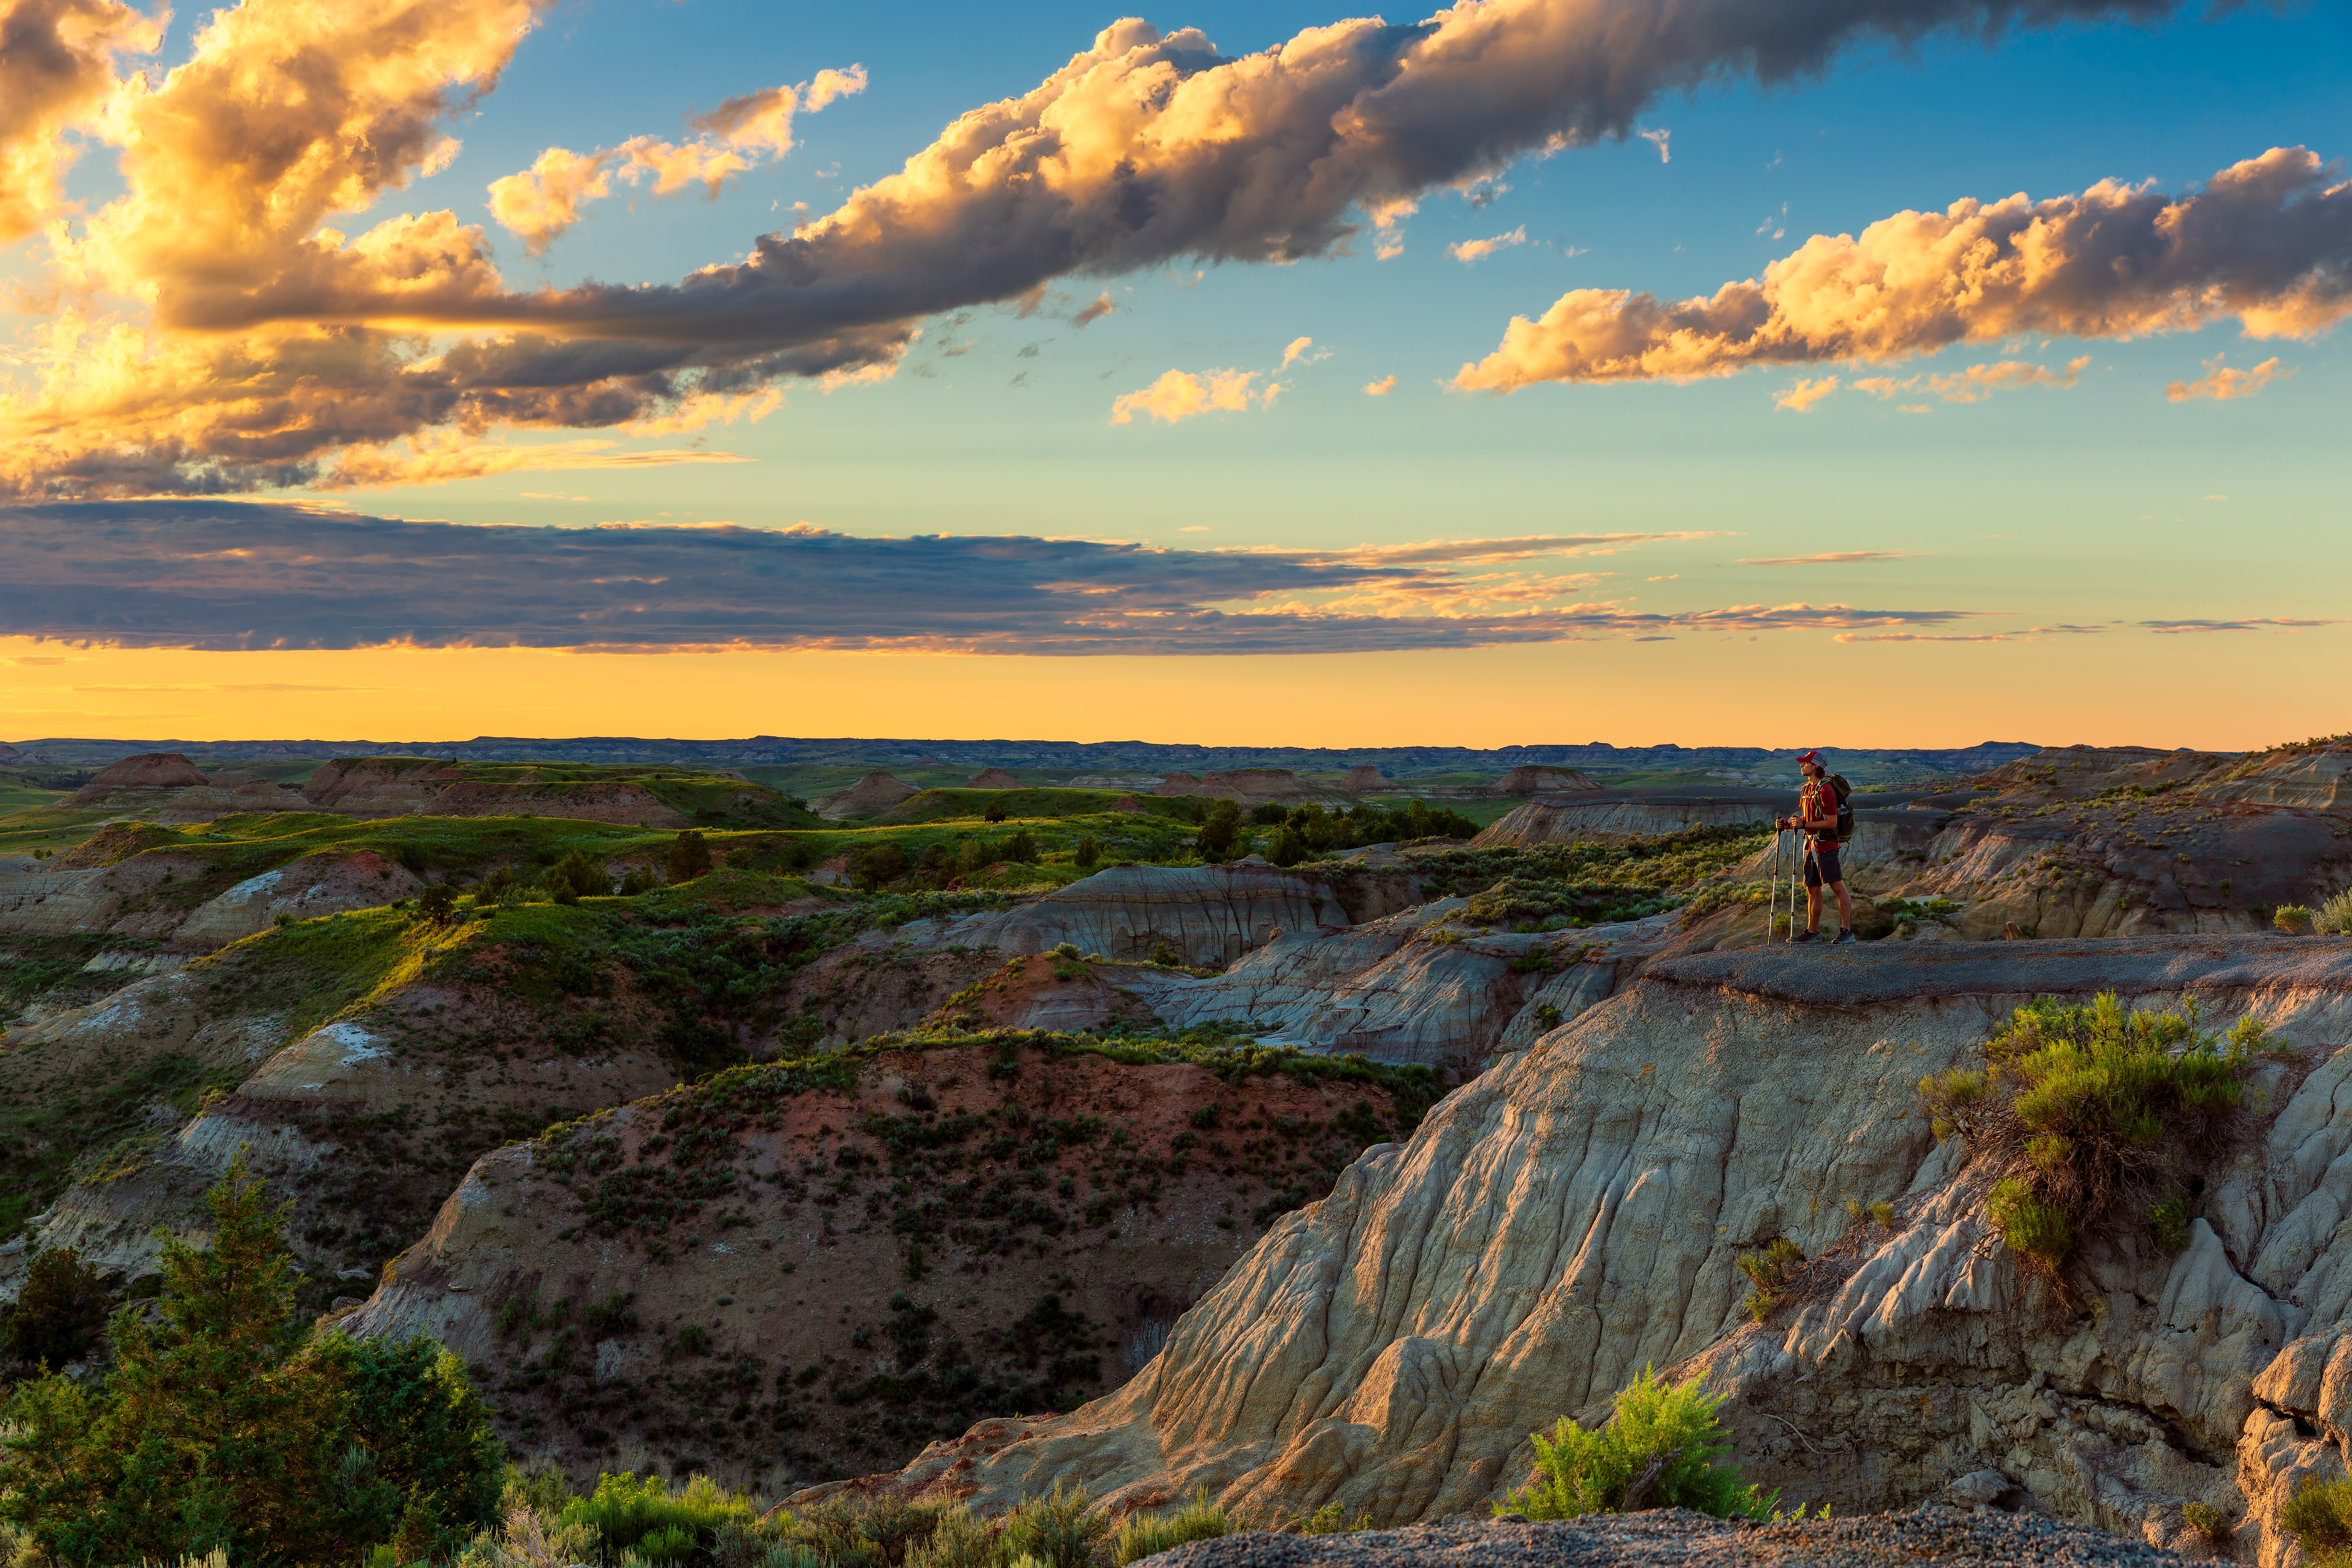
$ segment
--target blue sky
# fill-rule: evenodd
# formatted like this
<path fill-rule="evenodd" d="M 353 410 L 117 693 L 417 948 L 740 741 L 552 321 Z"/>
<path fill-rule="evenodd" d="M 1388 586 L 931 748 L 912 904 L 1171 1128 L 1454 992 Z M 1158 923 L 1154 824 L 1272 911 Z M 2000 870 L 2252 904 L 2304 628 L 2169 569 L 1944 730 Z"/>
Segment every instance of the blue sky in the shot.
<path fill-rule="evenodd" d="M 2037 733 L 2072 739 L 2125 722 L 2151 742 L 2256 743 L 2252 725 L 2344 729 L 2341 702 L 2312 687 L 2189 722 L 2163 700 L 2116 704 L 2147 670 L 2213 671 L 2217 696 L 2285 664 L 2343 657 L 2347 363 L 2343 330 L 2252 342 L 2234 319 L 2170 334 L 2015 335 L 1866 365 L 1832 359 L 1703 378 L 1535 384 L 1507 395 L 1457 390 L 1451 378 L 1570 289 L 1633 289 L 1675 300 L 1753 277 L 1807 241 L 1967 197 L 2062 197 L 2109 178 L 2183 195 L 2238 161 L 2299 145 L 2329 161 L 2352 153 L 2352 10 L 2312 5 L 2137 24 L 2116 21 L 1853 46 L 1822 72 L 1764 87 L 1735 70 L 1643 107 L 1633 136 L 1512 161 L 1482 206 L 1439 189 L 1402 222 L 1402 253 L 1379 260 L 1369 231 L 1330 255 L 1279 265 L 1171 259 L 1110 274 L 1062 277 L 1025 319 L 1007 303 L 929 315 L 887 377 L 835 387 L 785 376 L 773 411 L 680 435 L 621 436 L 614 451 L 720 451 L 742 461 L 549 469 L 323 491 L 295 483 L 243 489 L 254 500 L 316 500 L 383 517 L 575 527 L 614 521 L 809 527 L 855 536 L 1047 535 L 1219 551 L 1342 552 L 1430 540 L 1700 534 L 1565 552 L 1534 568 L 1575 583 L 1554 598 L 1664 616 L 1791 602 L 1894 612 L 1966 611 L 1987 635 L 2054 625 L 2132 628 L 1997 647 L 1833 644 L 1845 621 L 1765 634 L 1768 647 L 1886 671 L 1891 686 L 2032 679 Z M 464 145 L 447 166 L 335 221 L 352 234 L 395 214 L 442 210 L 483 226 L 508 289 L 677 281 L 892 173 L 962 110 L 1030 90 L 1118 14 L 1057 3 L 1000 14 L 611 0 L 553 6 L 517 45 L 494 90 L 445 125 Z M 794 121 L 795 146 L 705 195 L 620 187 L 536 258 L 488 220 L 484 187 L 557 145 L 586 153 L 642 135 L 685 138 L 687 113 L 856 63 L 867 86 Z M 1611 723 L 1685 701 L 1694 682 L 1745 679 L 1748 643 L 1680 629 L 1669 644 L 1457 665 L 1546 691 L 1580 658 L 1631 691 Z M 1173 372 L 1280 382 L 1274 402 L 1185 419 L 1112 421 L 1114 402 Z M 1345 16 L 1309 6 L 1209 5 L 1147 17 L 1159 29 L 1200 26 L 1230 58 Z M 1928 377 L 2007 362 L 2064 376 L 2070 384 L 2021 385 L 1971 402 L 1855 392 L 1854 379 Z M 2168 401 L 2166 385 L 2277 358 L 2260 395 Z M 110 148 L 90 144 L 65 187 L 85 214 L 123 190 Z M 1150 682 L 1229 681 L 1239 668 L 1208 650 L 1163 658 Z M 8 275 L 38 290 L 55 272 L 37 237 L 7 248 Z M 1841 389 L 1799 413 L 1775 404 L 1799 382 L 1837 374 Z M 1376 721 L 1412 740 L 1454 721 L 1443 706 Z M 501 437 L 518 446 L 574 442 L 596 427 L 539 425 Z M 2193 638 L 2147 631 L 2147 622 L 2272 622 Z M 160 58 L 184 59 L 201 16 L 173 20 Z M 1516 234 L 1525 239 L 1465 264 L 1448 247 Z M 1769 567 L 1741 563 L 1858 552 L 1882 559 Z M 32 616 L 0 632 L 67 637 L 74 628 Z M 55 314 L 21 297 L 17 342 Z M 1116 309 L 1080 328 L 1071 312 L 1105 291 Z M 25 503 L 97 496 L 26 486 Z M 752 713 L 728 733 L 780 727 Z M 930 679 L 910 647 L 909 687 Z"/>

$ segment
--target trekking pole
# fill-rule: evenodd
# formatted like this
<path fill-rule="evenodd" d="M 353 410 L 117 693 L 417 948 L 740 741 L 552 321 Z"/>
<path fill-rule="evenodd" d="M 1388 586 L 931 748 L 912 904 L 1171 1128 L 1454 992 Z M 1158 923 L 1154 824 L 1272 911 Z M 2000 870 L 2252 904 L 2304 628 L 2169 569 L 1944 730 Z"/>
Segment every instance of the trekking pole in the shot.
<path fill-rule="evenodd" d="M 1766 939 L 1768 942 L 1772 939 L 1778 917 L 1778 900 L 1782 851 L 1783 835 L 1776 819 L 1774 842 L 1769 881 L 1768 885 L 1768 919 Z"/>

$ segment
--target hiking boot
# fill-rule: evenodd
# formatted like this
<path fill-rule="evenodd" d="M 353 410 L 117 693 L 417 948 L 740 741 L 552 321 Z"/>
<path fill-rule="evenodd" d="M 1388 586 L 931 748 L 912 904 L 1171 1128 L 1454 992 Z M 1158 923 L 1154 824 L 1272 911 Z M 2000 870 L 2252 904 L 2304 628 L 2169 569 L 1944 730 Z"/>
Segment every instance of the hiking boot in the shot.
<path fill-rule="evenodd" d="M 1794 933 L 1788 939 L 1792 942 L 1803 942 L 1822 940 L 1819 931 L 1809 930 Z"/>
<path fill-rule="evenodd" d="M 1833 944 L 1854 943 L 1858 940 L 1852 928 L 1841 928 L 1839 933 L 1833 940 Z"/>

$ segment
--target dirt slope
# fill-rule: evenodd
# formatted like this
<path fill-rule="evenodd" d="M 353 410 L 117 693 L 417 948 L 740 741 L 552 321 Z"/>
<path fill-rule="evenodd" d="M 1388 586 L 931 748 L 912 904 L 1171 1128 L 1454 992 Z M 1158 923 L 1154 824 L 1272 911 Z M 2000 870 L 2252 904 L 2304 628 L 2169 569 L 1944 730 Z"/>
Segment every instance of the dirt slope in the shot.
<path fill-rule="evenodd" d="M 423 1328 L 491 1372 L 515 1443 L 563 1462 L 581 1479 L 624 1464 L 698 1468 L 764 1487 L 855 1473 L 988 1416 L 1072 1406 L 1147 1363 L 1174 1317 L 1211 1286 L 1276 1215 L 1319 1194 L 1360 1148 L 1412 1124 L 1426 1091 L 1400 1100 L 1379 1073 L 1308 1061 L 1275 1072 L 1227 1055 L 1223 1069 L 1116 1048 L 1073 1048 L 1066 1037 L 1007 1036 L 993 1040 L 890 1048 L 738 1071 L 580 1122 L 484 1159 L 372 1300 L 342 1321 L 353 1331 L 398 1334 Z"/>

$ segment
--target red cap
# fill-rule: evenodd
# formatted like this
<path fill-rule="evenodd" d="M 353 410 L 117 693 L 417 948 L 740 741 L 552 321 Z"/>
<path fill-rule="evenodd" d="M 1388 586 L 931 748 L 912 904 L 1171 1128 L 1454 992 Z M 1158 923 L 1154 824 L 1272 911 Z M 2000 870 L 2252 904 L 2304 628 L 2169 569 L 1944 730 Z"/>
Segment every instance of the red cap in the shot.
<path fill-rule="evenodd" d="M 1824 758 L 1818 749 L 1806 751 L 1795 760 L 1801 765 L 1810 763 L 1817 765 L 1825 765 Z"/>

